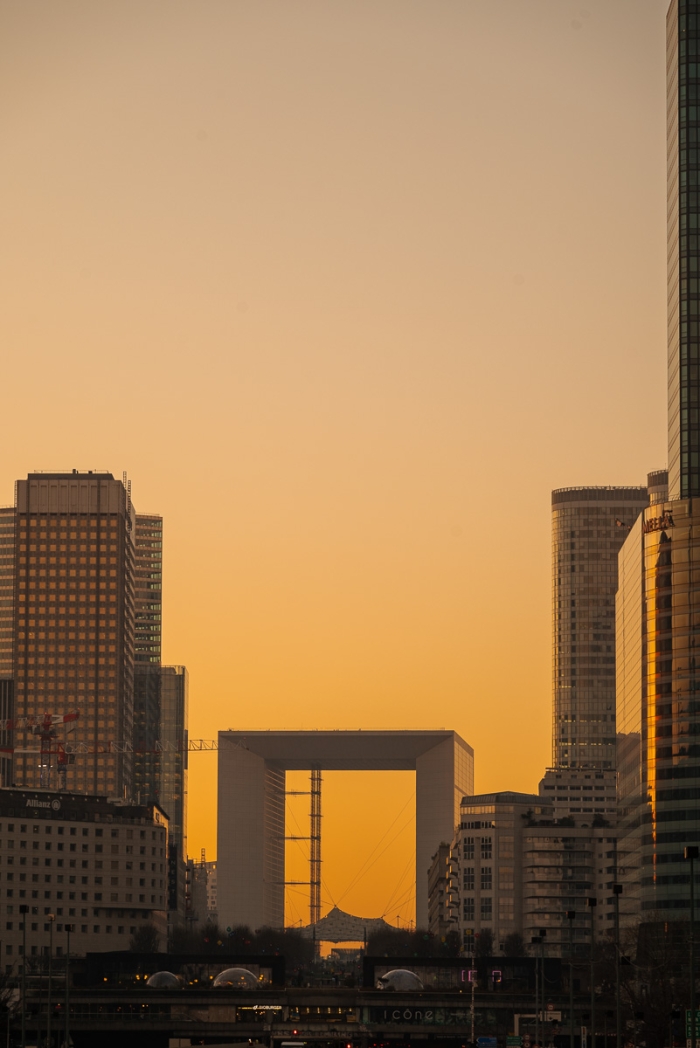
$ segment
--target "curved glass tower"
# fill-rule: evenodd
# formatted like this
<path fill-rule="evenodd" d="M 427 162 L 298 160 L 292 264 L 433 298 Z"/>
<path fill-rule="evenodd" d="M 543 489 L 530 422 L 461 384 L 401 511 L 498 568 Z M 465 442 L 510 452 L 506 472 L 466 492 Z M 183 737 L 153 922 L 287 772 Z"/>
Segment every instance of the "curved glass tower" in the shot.
<path fill-rule="evenodd" d="M 615 765 L 615 595 L 617 587 L 617 557 L 631 526 L 649 503 L 647 487 L 574 487 L 552 491 L 552 534 L 553 724 L 553 766 L 559 768 L 578 768 L 613 769 Z"/>

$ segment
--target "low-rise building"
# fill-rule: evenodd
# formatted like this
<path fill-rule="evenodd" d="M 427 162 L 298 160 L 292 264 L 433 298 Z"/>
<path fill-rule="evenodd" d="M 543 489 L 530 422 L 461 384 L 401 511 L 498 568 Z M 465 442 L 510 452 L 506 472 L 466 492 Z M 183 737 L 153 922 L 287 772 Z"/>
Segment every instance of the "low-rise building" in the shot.
<path fill-rule="evenodd" d="M 168 819 L 157 805 L 133 805 L 98 797 L 39 790 L 0 789 L 0 933 L 3 963 L 7 971 L 21 957 L 25 943 L 27 955 L 40 955 L 48 951 L 51 936 L 57 956 L 67 949 L 67 928 L 70 924 L 70 954 L 129 949 L 130 937 L 152 924 L 162 949 L 166 944 Z"/>

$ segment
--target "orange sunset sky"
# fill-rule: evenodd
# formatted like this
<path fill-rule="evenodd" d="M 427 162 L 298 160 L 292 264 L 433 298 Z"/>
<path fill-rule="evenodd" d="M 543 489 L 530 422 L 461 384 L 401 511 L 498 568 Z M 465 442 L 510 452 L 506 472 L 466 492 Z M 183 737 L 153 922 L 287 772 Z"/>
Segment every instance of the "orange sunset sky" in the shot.
<path fill-rule="evenodd" d="M 164 658 L 190 671 L 190 736 L 211 739 L 224 728 L 455 728 L 475 748 L 476 790 L 533 790 L 550 759 L 550 490 L 568 484 L 643 484 L 647 470 L 665 466 L 665 0 L 106 0 L 4 0 L 0 5 L 0 316 L 2 399 L 0 502 L 11 504 L 15 479 L 34 469 L 127 469 L 137 510 L 165 516 Z M 324 904 L 404 923 L 413 917 L 411 774 L 328 774 L 324 794 Z M 189 852 L 216 854 L 216 755 L 190 757 Z M 309 919 L 305 889 L 289 890 L 288 922 Z M 304 845 L 289 843 L 289 877 L 304 878 Z M 289 833 L 306 825 L 306 800 L 290 800 Z"/>

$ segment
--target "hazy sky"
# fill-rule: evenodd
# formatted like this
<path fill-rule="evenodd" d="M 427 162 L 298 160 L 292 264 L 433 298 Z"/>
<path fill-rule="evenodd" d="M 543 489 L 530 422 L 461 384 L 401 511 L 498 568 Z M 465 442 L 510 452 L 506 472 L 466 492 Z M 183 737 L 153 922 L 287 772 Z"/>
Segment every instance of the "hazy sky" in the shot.
<path fill-rule="evenodd" d="M 665 466 L 665 0 L 204 0 L 4 1 L 0 3 L 0 331 L 3 349 L 1 502 L 12 503 L 14 480 L 34 469 L 104 468 L 132 476 L 135 507 L 165 515 L 165 658 L 191 671 L 190 735 L 212 738 L 220 728 L 445 727 L 457 729 L 476 751 L 476 788 L 533 790 L 550 757 L 550 490 L 568 484 L 642 484 L 647 470 Z M 411 918 L 411 776 L 328 776 L 325 800 L 324 898 L 366 915 Z M 190 853 L 215 855 L 215 755 L 190 757 Z M 381 838 L 389 847 L 352 889 L 349 885 Z M 307 920 L 303 894 L 295 891 L 288 917 Z M 298 799 L 293 813 L 303 827 L 305 802 Z"/>

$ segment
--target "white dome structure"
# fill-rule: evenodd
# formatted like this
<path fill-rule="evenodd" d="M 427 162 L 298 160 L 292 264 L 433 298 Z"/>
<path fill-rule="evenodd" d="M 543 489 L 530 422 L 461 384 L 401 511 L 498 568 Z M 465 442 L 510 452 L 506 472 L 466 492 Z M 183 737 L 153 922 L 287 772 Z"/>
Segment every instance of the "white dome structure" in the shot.
<path fill-rule="evenodd" d="M 159 971 L 150 976 L 146 983 L 147 987 L 155 989 L 167 990 L 182 989 L 182 982 L 178 976 L 168 971 Z"/>
<path fill-rule="evenodd" d="M 253 990 L 257 989 L 259 985 L 257 977 L 248 969 L 237 967 L 224 970 L 217 975 L 212 984 L 214 988 Z"/>
<path fill-rule="evenodd" d="M 390 971 L 379 977 L 376 984 L 376 988 L 382 990 L 404 991 L 423 990 L 423 984 L 415 972 L 408 970 L 400 969 Z"/>

